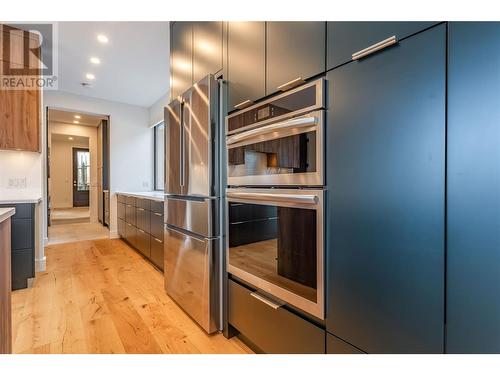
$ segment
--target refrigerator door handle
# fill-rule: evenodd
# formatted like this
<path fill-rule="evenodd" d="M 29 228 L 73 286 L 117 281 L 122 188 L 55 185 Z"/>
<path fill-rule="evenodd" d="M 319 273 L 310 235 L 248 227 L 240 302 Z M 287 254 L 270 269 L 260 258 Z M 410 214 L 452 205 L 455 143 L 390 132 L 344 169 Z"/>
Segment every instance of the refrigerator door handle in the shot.
<path fill-rule="evenodd" d="M 183 187 L 184 185 L 184 166 L 185 168 L 184 162 L 185 164 L 184 157 L 184 101 L 182 101 L 180 109 L 180 138 L 179 136 L 180 144 L 180 153 L 179 164 L 180 182 L 180 186 Z"/>

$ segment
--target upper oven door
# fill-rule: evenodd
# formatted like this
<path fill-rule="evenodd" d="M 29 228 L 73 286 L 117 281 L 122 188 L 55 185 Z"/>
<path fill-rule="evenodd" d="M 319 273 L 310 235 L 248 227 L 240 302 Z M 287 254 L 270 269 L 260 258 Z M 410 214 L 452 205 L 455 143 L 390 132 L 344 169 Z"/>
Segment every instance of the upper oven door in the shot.
<path fill-rule="evenodd" d="M 323 190 L 273 189 L 227 189 L 228 229 L 227 263 L 228 272 L 269 294 L 318 318 L 324 319 L 323 212 Z"/>
<path fill-rule="evenodd" d="M 323 162 L 324 148 L 324 110 L 319 110 L 299 116 L 285 119 L 231 135 L 227 137 L 228 186 L 322 186 L 324 182 Z"/>
<path fill-rule="evenodd" d="M 325 79 L 318 79 L 227 116 L 226 120 L 228 176 L 228 185 L 234 186 L 324 186 L 323 159 L 323 144 L 325 96 L 324 91 Z"/>

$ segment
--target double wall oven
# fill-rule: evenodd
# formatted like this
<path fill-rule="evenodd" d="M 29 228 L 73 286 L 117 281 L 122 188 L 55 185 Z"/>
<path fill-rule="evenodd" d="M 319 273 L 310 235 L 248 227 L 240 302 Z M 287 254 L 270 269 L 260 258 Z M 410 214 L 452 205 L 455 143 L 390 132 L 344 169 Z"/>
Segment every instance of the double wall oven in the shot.
<path fill-rule="evenodd" d="M 286 304 L 299 309 L 320 319 L 324 318 L 324 89 L 324 79 L 319 79 L 233 114 L 226 118 L 226 132 L 228 188 L 226 192 L 227 204 L 227 268 L 229 273 L 258 289 L 252 296 L 276 307 Z"/>

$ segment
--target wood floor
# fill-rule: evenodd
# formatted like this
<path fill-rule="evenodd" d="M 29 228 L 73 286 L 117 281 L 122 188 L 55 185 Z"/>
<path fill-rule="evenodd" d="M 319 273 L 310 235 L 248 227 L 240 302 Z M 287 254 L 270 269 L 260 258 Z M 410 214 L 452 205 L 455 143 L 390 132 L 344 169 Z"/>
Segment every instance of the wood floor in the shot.
<path fill-rule="evenodd" d="M 47 262 L 47 271 L 37 275 L 32 288 L 13 292 L 12 298 L 13 312 L 13 353 L 209 353 L 252 353 L 237 337 L 227 340 L 220 333 L 209 336 L 184 313 L 166 294 L 163 287 L 163 275 L 120 239 L 101 239 L 48 246 L 46 250 Z"/>

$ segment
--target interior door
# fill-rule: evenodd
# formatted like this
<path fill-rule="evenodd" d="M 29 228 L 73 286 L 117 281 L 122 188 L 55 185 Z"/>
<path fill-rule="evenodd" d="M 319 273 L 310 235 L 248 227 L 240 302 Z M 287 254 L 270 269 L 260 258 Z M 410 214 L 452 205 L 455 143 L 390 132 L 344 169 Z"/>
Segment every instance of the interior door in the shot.
<path fill-rule="evenodd" d="M 346 64 L 329 72 L 329 111 L 326 150 L 329 218 L 327 258 L 329 263 L 327 327 L 329 332 L 368 353 L 442 353 L 444 342 L 444 275 L 445 117 L 446 31 L 444 25 L 439 25 L 358 61 Z"/>
<path fill-rule="evenodd" d="M 165 194 L 181 195 L 181 175 L 183 167 L 182 152 L 181 112 L 182 106 L 180 100 L 174 99 L 165 109 L 165 145 L 167 145 L 165 152 Z"/>
<path fill-rule="evenodd" d="M 90 175 L 90 156 L 89 149 L 81 148 L 73 148 L 73 207 L 89 207 Z"/>
<path fill-rule="evenodd" d="M 215 125 L 213 116 L 215 115 L 214 111 L 211 107 L 214 101 L 213 95 L 214 95 L 213 89 L 216 83 L 212 75 L 208 75 L 197 83 L 183 95 L 183 140 L 184 148 L 183 152 L 184 158 L 182 180 L 182 195 L 199 196 L 207 197 L 214 195 L 214 179 L 215 167 L 213 161 L 214 150 L 213 135 Z"/>

